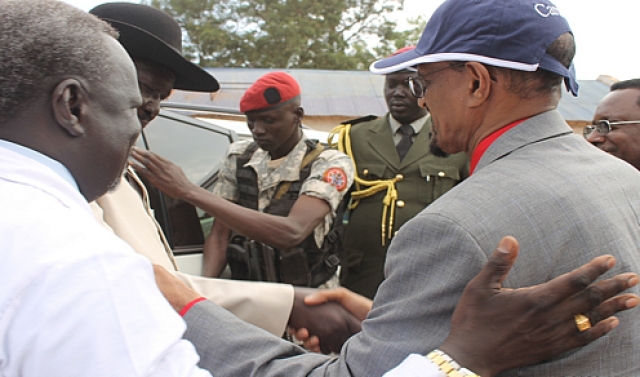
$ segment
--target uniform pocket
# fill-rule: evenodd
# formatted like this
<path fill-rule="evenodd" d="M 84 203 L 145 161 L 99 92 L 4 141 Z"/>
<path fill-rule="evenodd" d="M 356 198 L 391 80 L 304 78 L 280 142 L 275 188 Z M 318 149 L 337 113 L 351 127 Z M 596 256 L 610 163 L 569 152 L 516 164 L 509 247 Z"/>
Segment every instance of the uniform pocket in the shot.
<path fill-rule="evenodd" d="M 357 166 L 358 172 L 359 177 L 365 180 L 374 180 L 385 179 L 385 171 L 389 168 L 384 164 L 378 164 L 364 163 Z"/>
<path fill-rule="evenodd" d="M 452 188 L 462 180 L 458 167 L 455 165 L 426 163 L 426 162 L 419 165 L 420 176 L 428 182 L 424 190 L 420 190 L 419 197 L 420 201 L 424 204 L 427 205 Z"/>

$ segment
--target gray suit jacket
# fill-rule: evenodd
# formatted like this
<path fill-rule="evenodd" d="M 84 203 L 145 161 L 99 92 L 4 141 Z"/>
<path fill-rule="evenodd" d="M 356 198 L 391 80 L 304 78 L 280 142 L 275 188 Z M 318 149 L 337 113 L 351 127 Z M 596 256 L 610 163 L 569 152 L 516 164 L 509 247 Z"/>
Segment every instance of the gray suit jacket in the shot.
<path fill-rule="evenodd" d="M 516 236 L 521 246 L 520 255 L 504 286 L 515 288 L 542 283 L 573 269 L 604 253 L 612 253 L 619 262 L 607 276 L 626 271 L 640 272 L 640 173 L 629 165 L 597 149 L 572 132 L 557 111 L 550 111 L 531 118 L 507 132 L 490 146 L 480 161 L 474 174 L 439 199 L 402 227 L 389 249 L 385 271 L 387 278 L 380 286 L 372 312 L 363 324 L 363 331 L 350 339 L 344 346 L 339 359 L 330 359 L 319 356 L 283 356 L 300 354 L 298 350 L 274 340 L 262 345 L 264 337 L 246 338 L 244 326 L 236 322 L 190 328 L 187 334 L 201 353 L 209 350 L 202 337 L 192 339 L 189 334 L 204 331 L 218 344 L 202 363 L 218 376 L 379 376 L 399 363 L 411 352 L 426 354 L 430 350 L 439 346 L 449 331 L 449 319 L 465 285 L 481 268 L 504 235 Z M 504 373 L 503 376 L 640 376 L 640 315 L 632 311 L 620 314 L 621 325 L 608 335 L 586 347 L 545 363 Z M 203 314 L 200 307 L 193 315 Z"/>

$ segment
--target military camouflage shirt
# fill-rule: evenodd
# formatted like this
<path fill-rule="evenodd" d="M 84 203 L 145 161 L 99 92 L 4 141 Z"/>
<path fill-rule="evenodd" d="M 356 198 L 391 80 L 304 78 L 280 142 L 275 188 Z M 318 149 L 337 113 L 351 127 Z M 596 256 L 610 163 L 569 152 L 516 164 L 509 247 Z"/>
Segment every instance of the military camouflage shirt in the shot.
<path fill-rule="evenodd" d="M 302 186 L 300 195 L 306 195 L 325 200 L 331 206 L 332 212 L 326 216 L 324 222 L 317 226 L 314 233 L 316 243 L 321 247 L 325 236 L 329 231 L 338 205 L 353 182 L 354 171 L 351 159 L 339 151 L 325 149 L 312 164 L 310 174 Z M 274 168 L 269 168 L 270 155 L 259 147 L 245 166 L 252 167 L 256 172 L 259 190 L 258 201 L 259 211 L 263 211 L 269 204 L 276 191 L 278 184 L 284 181 L 295 181 L 299 180 L 301 164 L 307 150 L 304 136 L 288 155 L 284 157 L 282 163 Z M 212 190 L 214 194 L 234 202 L 238 200 L 239 195 L 237 187 L 236 170 L 236 160 L 247 148 L 252 141 L 240 141 L 230 145 L 227 151 L 225 160 L 219 172 L 218 181 Z"/>

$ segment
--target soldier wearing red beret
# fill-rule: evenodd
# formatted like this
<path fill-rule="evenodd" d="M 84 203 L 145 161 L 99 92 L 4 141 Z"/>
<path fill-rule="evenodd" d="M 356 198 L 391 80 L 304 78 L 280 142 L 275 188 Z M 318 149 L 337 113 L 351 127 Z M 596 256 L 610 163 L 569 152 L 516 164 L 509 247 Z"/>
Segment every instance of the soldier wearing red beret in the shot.
<path fill-rule="evenodd" d="M 254 141 L 240 141 L 230 146 L 213 193 L 249 209 L 237 217 L 246 216 L 241 228 L 227 222 L 215 221 L 205 249 L 205 274 L 217 277 L 229 262 L 234 278 L 285 282 L 299 286 L 326 287 L 336 286 L 341 247 L 339 234 L 342 221 L 336 221 L 336 212 L 352 182 L 353 168 L 349 157 L 337 151 L 326 149 L 316 141 L 306 139 L 300 127 L 305 112 L 301 106 L 301 88 L 293 77 L 283 72 L 271 72 L 258 79 L 245 93 L 240 102 L 240 109 L 246 116 Z M 258 218 L 255 211 L 270 215 Z"/>
<path fill-rule="evenodd" d="M 353 166 L 350 158 L 341 152 L 325 148 L 315 140 L 307 140 L 300 127 L 305 112 L 301 106 L 300 87 L 294 78 L 283 72 L 271 72 L 258 79 L 246 92 L 240 102 L 240 109 L 244 112 L 254 140 L 236 142 L 229 147 L 212 194 L 188 181 L 173 164 L 153 154 L 138 152 L 134 156 L 146 166 L 140 172 L 169 196 L 185 200 L 217 218 L 205 243 L 203 275 L 211 277 L 219 276 L 229 263 L 234 278 L 246 280 L 273 281 L 305 287 L 332 287 L 338 285 L 338 274 L 341 258 L 341 215 L 337 213 L 344 197 L 353 181 Z"/>

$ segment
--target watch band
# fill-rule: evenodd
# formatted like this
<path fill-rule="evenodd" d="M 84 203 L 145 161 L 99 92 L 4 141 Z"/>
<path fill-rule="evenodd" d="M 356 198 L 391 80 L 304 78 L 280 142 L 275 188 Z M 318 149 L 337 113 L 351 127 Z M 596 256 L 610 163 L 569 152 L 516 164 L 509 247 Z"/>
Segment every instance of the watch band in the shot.
<path fill-rule="evenodd" d="M 440 350 L 436 349 L 428 354 L 426 357 L 435 364 L 436 364 L 441 371 L 444 372 L 447 377 L 481 377 L 476 374 L 465 368 L 463 368 L 448 355 Z"/>

